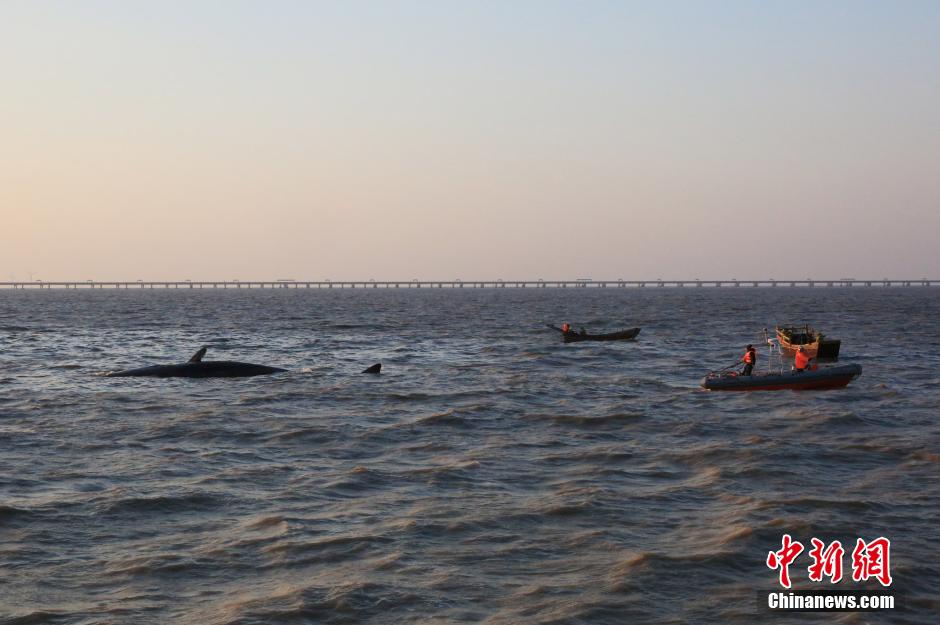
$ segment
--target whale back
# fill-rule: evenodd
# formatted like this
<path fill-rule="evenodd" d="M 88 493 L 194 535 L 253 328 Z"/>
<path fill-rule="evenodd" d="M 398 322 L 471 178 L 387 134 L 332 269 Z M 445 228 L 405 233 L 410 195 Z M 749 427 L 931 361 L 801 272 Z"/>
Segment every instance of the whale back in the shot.
<path fill-rule="evenodd" d="M 174 377 L 197 378 L 232 377 L 249 377 L 284 372 L 285 369 L 250 363 L 231 361 L 200 361 L 169 365 L 157 365 L 109 373 L 106 377 L 150 377 L 163 378 Z"/>

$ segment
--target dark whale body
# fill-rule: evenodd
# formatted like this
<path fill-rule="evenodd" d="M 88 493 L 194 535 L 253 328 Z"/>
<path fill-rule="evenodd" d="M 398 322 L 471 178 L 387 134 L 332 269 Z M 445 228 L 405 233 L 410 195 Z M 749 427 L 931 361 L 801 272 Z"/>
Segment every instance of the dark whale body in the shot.
<path fill-rule="evenodd" d="M 233 361 L 208 361 L 195 363 L 186 363 L 171 365 L 157 365 L 109 373 L 106 377 L 157 377 L 161 378 L 172 377 L 205 378 L 212 377 L 246 377 L 271 374 L 286 371 L 285 369 L 256 364 Z"/>
<path fill-rule="evenodd" d="M 233 361 L 201 361 L 208 348 L 203 347 L 186 363 L 167 365 L 156 365 L 108 373 L 106 377 L 156 377 L 160 378 L 175 377 L 199 378 L 220 377 L 247 377 L 277 373 L 286 371 L 285 369 L 256 364 Z"/>

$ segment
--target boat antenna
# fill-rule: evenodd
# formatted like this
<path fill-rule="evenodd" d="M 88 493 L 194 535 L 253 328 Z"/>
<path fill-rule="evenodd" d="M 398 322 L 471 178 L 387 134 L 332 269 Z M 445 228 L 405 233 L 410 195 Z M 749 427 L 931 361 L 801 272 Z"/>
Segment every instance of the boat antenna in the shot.
<path fill-rule="evenodd" d="M 771 337 L 767 328 L 764 328 L 762 332 L 762 337 L 768 347 L 767 370 L 768 373 L 772 373 L 772 362 L 774 353 L 776 353 L 779 361 L 780 352 L 776 337 Z M 780 365 L 782 369 L 782 361 Z"/>

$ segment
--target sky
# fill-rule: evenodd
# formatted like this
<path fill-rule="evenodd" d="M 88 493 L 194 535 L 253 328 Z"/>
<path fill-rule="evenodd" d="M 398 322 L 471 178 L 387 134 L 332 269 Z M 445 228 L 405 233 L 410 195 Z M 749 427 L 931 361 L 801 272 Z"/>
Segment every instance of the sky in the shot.
<path fill-rule="evenodd" d="M 468 1 L 86 1 L 0 0 L 0 280 L 366 279 L 519 279 L 940 278 L 940 3 L 907 1 Z"/>

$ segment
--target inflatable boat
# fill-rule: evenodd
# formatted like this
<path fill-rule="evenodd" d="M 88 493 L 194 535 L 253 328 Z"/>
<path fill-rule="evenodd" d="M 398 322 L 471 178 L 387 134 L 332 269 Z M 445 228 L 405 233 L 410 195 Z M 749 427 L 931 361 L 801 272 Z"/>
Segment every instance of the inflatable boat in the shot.
<path fill-rule="evenodd" d="M 702 379 L 701 386 L 708 390 L 747 391 L 770 390 L 811 390 L 841 388 L 847 385 L 862 374 L 862 367 L 856 363 L 812 370 L 783 372 L 757 373 L 747 376 L 740 375 L 736 372 L 713 372 Z"/>

